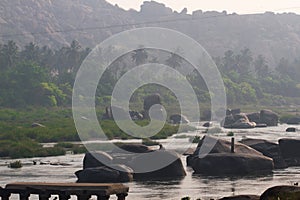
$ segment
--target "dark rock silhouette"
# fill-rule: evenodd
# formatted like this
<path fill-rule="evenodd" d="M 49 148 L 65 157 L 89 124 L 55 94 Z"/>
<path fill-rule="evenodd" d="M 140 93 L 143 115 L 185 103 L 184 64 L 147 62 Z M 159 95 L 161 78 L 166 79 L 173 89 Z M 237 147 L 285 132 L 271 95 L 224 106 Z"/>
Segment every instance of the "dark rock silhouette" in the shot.
<path fill-rule="evenodd" d="M 204 136 L 200 141 L 198 145 L 196 150 L 193 155 L 189 157 L 187 161 L 193 169 L 194 169 L 195 173 L 211 175 L 224 175 L 228 174 L 239 175 L 255 174 L 260 173 L 271 173 L 274 167 L 273 160 L 265 156 L 261 153 L 245 145 L 238 142 L 234 144 L 234 152 L 236 153 L 231 153 L 231 142 L 209 136 Z M 217 140 L 214 146 L 211 150 L 206 156 L 202 157 L 198 157 L 201 147 L 206 147 L 205 140 Z"/>
<path fill-rule="evenodd" d="M 146 97 L 145 96 L 143 108 L 144 108 L 144 119 L 148 119 L 150 118 L 149 114 L 149 110 L 152 106 L 157 104 L 160 105 L 161 105 L 161 98 L 159 94 L 154 94 L 150 95 Z M 156 118 L 154 119 L 161 120 L 163 115 L 162 110 L 155 109 L 157 110 L 153 111 L 155 112 L 155 116 L 152 117 Z"/>
<path fill-rule="evenodd" d="M 193 161 L 192 167 L 195 173 L 199 174 L 214 175 L 224 176 L 225 175 L 251 175 L 268 173 L 272 173 L 273 167 L 273 159 L 269 158 L 262 155 L 256 155 L 237 153 L 218 153 L 214 154 L 209 154 L 203 158 L 198 158 Z"/>
<path fill-rule="evenodd" d="M 206 128 L 211 127 L 212 127 L 213 123 L 211 122 L 205 122 L 203 125 L 203 127 L 208 127 Z"/>
<path fill-rule="evenodd" d="M 275 143 L 260 139 L 242 139 L 244 140 L 240 141 L 241 143 L 251 147 L 252 148 L 260 152 L 264 155 L 273 159 L 274 164 L 274 168 L 277 169 L 287 168 L 288 166 L 285 162 L 280 150 L 279 145 Z"/>
<path fill-rule="evenodd" d="M 89 152 L 85 154 L 83 161 L 83 169 L 89 168 L 93 168 L 97 167 L 104 166 L 112 164 L 112 162 L 113 158 L 108 154 L 106 152 L 100 151 L 96 151 L 94 152 Z"/>
<path fill-rule="evenodd" d="M 270 110 L 261 110 L 260 113 L 260 123 L 263 123 L 267 125 L 268 126 L 277 126 L 278 124 L 279 118 L 278 114 L 277 114 L 274 112 Z"/>
<path fill-rule="evenodd" d="M 127 182 L 132 181 L 133 177 L 132 175 L 133 171 L 128 167 L 124 165 L 111 165 L 110 167 L 106 166 L 91 168 L 87 168 L 83 170 L 80 170 L 74 173 L 78 178 L 77 182 L 82 183 L 110 183 Z"/>
<path fill-rule="evenodd" d="M 286 132 L 296 132 L 296 128 L 294 127 L 290 127 L 286 129 Z"/>
<path fill-rule="evenodd" d="M 186 176 L 186 172 L 185 171 L 179 155 L 177 153 L 163 150 L 158 150 L 160 151 L 157 151 L 153 154 L 149 154 L 138 156 L 132 159 L 130 167 L 133 169 L 134 173 L 134 179 L 156 179 L 173 178 L 177 178 Z M 170 161 L 171 164 L 170 164 L 165 167 L 158 169 L 154 171 L 151 171 L 144 173 L 145 169 L 150 169 L 160 165 L 165 165 L 163 164 L 167 162 L 165 161 Z M 143 173 L 138 173 L 141 172 Z"/>
<path fill-rule="evenodd" d="M 252 195 L 236 195 L 238 196 L 226 197 L 219 199 L 220 200 L 260 200 L 260 196 Z"/>
<path fill-rule="evenodd" d="M 296 200 L 300 199 L 300 187 L 296 186 L 276 186 L 268 189 L 260 196 L 260 200 L 269 200 L 286 199 Z"/>
<path fill-rule="evenodd" d="M 279 140 L 279 146 L 283 157 L 288 166 L 300 166 L 300 140 L 294 139 L 286 139 L 284 138 Z"/>

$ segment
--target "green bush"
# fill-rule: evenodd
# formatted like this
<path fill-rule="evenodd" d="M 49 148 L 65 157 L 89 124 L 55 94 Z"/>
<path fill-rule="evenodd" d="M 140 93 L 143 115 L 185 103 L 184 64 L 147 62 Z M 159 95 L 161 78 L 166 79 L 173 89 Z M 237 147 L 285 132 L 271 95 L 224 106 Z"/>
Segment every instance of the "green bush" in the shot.
<path fill-rule="evenodd" d="M 11 168 L 21 168 L 23 166 L 20 160 L 12 162 L 11 161 L 8 167 Z"/>

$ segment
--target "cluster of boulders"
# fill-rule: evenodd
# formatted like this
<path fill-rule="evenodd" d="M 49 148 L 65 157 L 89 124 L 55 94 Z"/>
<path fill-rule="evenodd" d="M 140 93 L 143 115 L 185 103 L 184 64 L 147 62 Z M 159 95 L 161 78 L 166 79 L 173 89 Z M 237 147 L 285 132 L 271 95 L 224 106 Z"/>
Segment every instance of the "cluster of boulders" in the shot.
<path fill-rule="evenodd" d="M 158 150 L 150 150 L 147 146 L 136 144 L 125 144 L 116 149 L 111 152 L 112 156 L 104 152 L 99 151 L 95 152 L 86 153 L 83 162 L 83 169 L 76 172 L 75 173 L 78 179 L 77 182 L 84 183 L 101 183 L 128 182 L 133 180 L 148 179 L 177 178 L 184 177 L 186 174 L 182 163 L 180 157 L 177 153 L 162 149 Z M 146 172 L 142 171 L 153 163 L 158 163 L 165 160 L 172 160 L 169 165 L 157 170 Z M 129 152 L 136 153 L 143 153 L 140 155 L 136 154 L 132 154 Z M 128 154 L 124 154 L 124 152 L 128 152 Z"/>
<path fill-rule="evenodd" d="M 141 112 L 131 110 L 129 111 L 129 115 L 132 120 L 137 120 L 148 119 L 150 118 L 149 113 L 150 108 L 154 105 L 162 105 L 161 100 L 161 96 L 158 94 L 151 94 L 153 95 L 146 96 L 144 99 L 143 111 Z M 127 119 L 128 114 L 126 112 L 123 108 L 115 106 L 110 106 L 106 107 L 105 112 L 102 117 L 102 119 L 107 120 L 113 120 L 113 113 L 112 109 L 118 116 L 118 119 Z M 177 124 L 184 123 L 188 123 L 190 122 L 186 116 L 179 114 L 172 114 L 169 119 L 170 123 Z M 155 115 L 156 116 L 152 116 L 153 118 L 158 120 L 163 119 L 163 113 L 162 111 L 158 106 L 157 110 L 154 111 Z"/>
<path fill-rule="evenodd" d="M 248 128 L 263 127 L 272 126 L 276 126 L 278 125 L 279 117 L 276 113 L 270 110 L 261 110 L 260 112 L 248 113 L 241 113 L 240 109 L 230 110 L 228 109 L 226 112 L 226 116 L 224 120 L 220 124 L 225 128 L 236 128 L 241 129 Z"/>
<path fill-rule="evenodd" d="M 209 175 L 226 175 L 230 174 L 239 175 L 246 175 L 262 173 L 272 173 L 272 169 L 281 169 L 293 166 L 300 166 L 300 151 L 298 151 L 300 147 L 300 140 L 292 139 L 279 139 L 278 144 L 264 140 L 258 139 L 244 139 L 241 141 L 233 144 L 229 141 L 209 136 L 204 136 L 199 142 L 197 147 L 193 154 L 189 155 L 187 158 L 187 165 L 193 168 L 195 173 Z"/>

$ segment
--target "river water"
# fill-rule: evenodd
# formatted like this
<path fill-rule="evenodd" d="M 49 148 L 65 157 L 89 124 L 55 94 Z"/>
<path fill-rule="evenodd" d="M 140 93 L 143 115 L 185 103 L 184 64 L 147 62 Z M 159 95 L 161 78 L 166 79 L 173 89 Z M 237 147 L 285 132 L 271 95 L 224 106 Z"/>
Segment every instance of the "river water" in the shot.
<path fill-rule="evenodd" d="M 187 167 L 186 170 L 187 176 L 179 180 L 153 181 L 134 182 L 124 183 L 129 186 L 129 193 L 128 200 L 152 199 L 150 200 L 162 199 L 179 200 L 183 197 L 188 196 L 192 199 L 202 198 L 202 200 L 217 199 L 226 196 L 245 194 L 260 194 L 269 187 L 277 185 L 292 185 L 296 182 L 300 182 L 300 167 L 294 167 L 282 170 L 275 170 L 272 175 L 256 177 L 213 177 L 193 175 L 193 170 Z M 5 184 L 12 182 L 18 182 L 22 181 L 27 182 L 76 182 L 76 177 L 73 172 L 82 169 L 83 154 L 77 155 L 68 154 L 64 156 L 40 158 L 20 159 L 25 165 L 19 169 L 10 169 L 6 165 L 13 160 L 0 159 L 0 186 L 5 186 Z M 237 141 L 243 138 L 256 138 L 265 139 L 276 142 L 280 138 L 296 138 L 300 139 L 300 126 L 292 126 L 298 128 L 298 132 L 294 133 L 286 133 L 285 129 L 289 126 L 284 124 L 277 127 L 258 128 L 245 130 L 234 130 L 235 136 Z M 167 149 L 177 149 L 189 147 L 195 147 L 196 143 L 190 146 L 188 138 L 178 138 L 178 135 L 161 141 Z M 47 163 L 66 163 L 69 164 L 65 166 L 57 165 L 32 165 L 33 159 Z M 197 135 L 202 136 L 203 129 L 196 132 L 188 133 L 181 133 L 180 135 L 192 136 Z M 225 135 L 230 130 L 223 130 L 226 132 L 216 135 L 217 137 L 231 139 Z M 185 156 L 182 156 L 183 165 L 186 166 Z M 37 196 L 31 196 L 31 199 L 37 199 Z M 15 194 L 12 199 L 18 199 Z M 110 199 L 116 199 L 114 196 Z"/>

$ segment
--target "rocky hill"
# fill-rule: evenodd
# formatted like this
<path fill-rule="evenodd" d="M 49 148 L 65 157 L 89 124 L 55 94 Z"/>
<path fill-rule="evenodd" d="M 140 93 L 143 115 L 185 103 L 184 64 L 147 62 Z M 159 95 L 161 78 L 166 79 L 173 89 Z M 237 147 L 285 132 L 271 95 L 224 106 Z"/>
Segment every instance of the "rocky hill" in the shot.
<path fill-rule="evenodd" d="M 282 57 L 290 59 L 298 58 L 300 54 L 300 16 L 292 13 L 278 14 L 270 13 L 247 15 L 228 14 L 225 12 L 208 12 L 196 11 L 191 14 L 187 14 L 186 8 L 180 12 L 176 12 L 162 4 L 153 1 L 144 3 L 139 11 L 132 10 L 126 11 L 103 0 L 25 0 L 2 0 L 0 3 L 0 42 L 3 43 L 9 40 L 14 40 L 21 46 L 32 41 L 38 45 L 59 46 L 65 45 L 76 39 L 84 46 L 93 47 L 100 42 L 111 35 L 118 32 L 136 27 L 153 26 L 159 26 L 174 29 L 185 33 L 200 42 L 208 51 L 213 56 L 223 55 L 226 50 L 238 51 L 247 46 L 255 55 L 263 54 L 271 65 L 276 62 Z"/>

